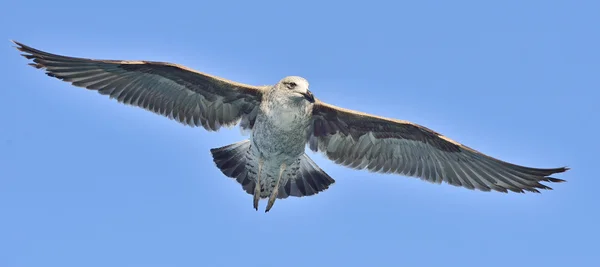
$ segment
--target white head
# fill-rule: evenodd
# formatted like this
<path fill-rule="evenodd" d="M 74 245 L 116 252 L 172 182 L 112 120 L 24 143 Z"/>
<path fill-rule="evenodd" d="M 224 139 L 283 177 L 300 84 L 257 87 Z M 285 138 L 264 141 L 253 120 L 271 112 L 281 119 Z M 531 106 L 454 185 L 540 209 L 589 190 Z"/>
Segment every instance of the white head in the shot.
<path fill-rule="evenodd" d="M 314 104 L 315 100 L 312 93 L 309 89 L 309 84 L 307 80 L 301 77 L 297 76 L 288 76 L 279 81 L 274 87 L 275 90 L 281 93 L 283 93 L 299 100 L 307 101 Z"/>

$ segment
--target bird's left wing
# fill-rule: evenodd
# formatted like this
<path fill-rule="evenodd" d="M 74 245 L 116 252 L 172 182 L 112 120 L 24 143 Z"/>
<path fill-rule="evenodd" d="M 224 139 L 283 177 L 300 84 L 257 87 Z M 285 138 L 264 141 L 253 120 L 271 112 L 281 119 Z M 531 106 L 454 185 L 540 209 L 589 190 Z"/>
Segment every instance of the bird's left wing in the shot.
<path fill-rule="evenodd" d="M 77 86 L 97 91 L 101 94 L 110 96 L 122 103 L 140 107 L 175 120 L 183 124 L 193 126 L 200 126 L 210 131 L 216 131 L 222 126 L 234 126 L 241 120 L 240 126 L 245 129 L 252 128 L 265 87 L 254 86 L 238 83 L 196 71 L 177 64 L 147 61 L 103 60 L 70 57 L 53 54 L 35 49 L 18 42 L 12 41 L 17 45 L 17 49 L 24 52 L 23 56 L 34 61 L 30 65 L 39 69 L 46 69 L 46 74 Z"/>
<path fill-rule="evenodd" d="M 551 174 L 565 172 L 568 168 L 539 169 L 516 165 L 493 158 L 461 144 L 425 127 L 409 122 L 385 118 L 341 108 L 318 101 L 314 105 L 312 122 L 310 129 L 308 144 L 313 151 L 320 151 L 336 163 L 356 169 L 367 169 L 374 172 L 399 174 L 416 177 L 435 183 L 445 182 L 457 186 L 485 191 L 493 190 L 503 192 L 510 190 L 516 192 L 540 192 L 536 189 L 552 189 L 539 182 L 561 182 L 565 180 L 549 177 Z"/>

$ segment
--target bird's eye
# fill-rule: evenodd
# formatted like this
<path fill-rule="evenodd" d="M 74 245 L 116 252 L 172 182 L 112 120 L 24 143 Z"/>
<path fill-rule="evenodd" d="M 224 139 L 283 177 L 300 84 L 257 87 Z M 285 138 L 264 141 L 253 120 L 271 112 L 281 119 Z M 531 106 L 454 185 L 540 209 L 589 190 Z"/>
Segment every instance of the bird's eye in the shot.
<path fill-rule="evenodd" d="M 288 85 L 289 89 L 292 89 L 298 85 L 294 82 L 287 82 L 286 84 Z"/>

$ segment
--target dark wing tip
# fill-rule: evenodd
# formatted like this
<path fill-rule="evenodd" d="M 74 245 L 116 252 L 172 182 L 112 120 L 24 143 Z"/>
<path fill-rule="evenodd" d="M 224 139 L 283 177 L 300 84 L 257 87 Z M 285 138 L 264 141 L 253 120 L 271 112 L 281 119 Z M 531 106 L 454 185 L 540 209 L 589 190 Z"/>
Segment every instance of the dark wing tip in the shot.
<path fill-rule="evenodd" d="M 28 63 L 28 65 L 38 69 L 40 69 L 44 67 L 43 65 L 36 63 Z"/>
<path fill-rule="evenodd" d="M 566 180 L 552 177 L 549 176 L 551 175 L 565 172 L 571 168 L 565 166 L 565 167 L 556 168 L 552 169 L 546 169 L 547 172 L 542 179 L 538 180 L 540 181 L 552 183 L 561 183 L 566 182 Z M 551 187 L 538 183 L 538 188 L 548 190 L 554 190 Z"/>
<path fill-rule="evenodd" d="M 18 50 L 27 53 L 31 53 L 33 49 L 32 48 L 25 45 L 19 42 L 14 40 L 9 40 L 12 42 L 17 46 L 12 46 L 14 47 Z"/>
<path fill-rule="evenodd" d="M 570 170 L 570 168 L 566 166 L 562 167 L 553 169 L 554 173 L 560 173 L 564 172 L 568 170 Z"/>
<path fill-rule="evenodd" d="M 34 59 L 38 57 L 41 51 L 39 51 L 31 47 L 25 45 L 19 42 L 14 40 L 9 40 L 18 46 L 14 46 L 16 49 L 22 52 L 24 52 L 20 55 L 28 59 Z M 39 69 L 44 67 L 44 66 L 36 62 L 37 63 L 29 63 L 28 65 Z"/>
<path fill-rule="evenodd" d="M 532 192 L 535 193 L 540 193 L 540 191 L 536 189 L 549 190 L 553 190 L 553 188 L 549 186 L 545 185 L 539 182 L 560 183 L 566 182 L 566 180 L 552 177 L 549 176 L 553 174 L 565 172 L 571 168 L 565 167 L 556 168 L 550 169 L 545 169 L 546 174 L 541 177 L 537 178 L 539 179 L 537 183 L 532 187 L 526 188 L 522 188 L 526 191 Z"/>
<path fill-rule="evenodd" d="M 566 172 L 566 171 L 570 170 L 570 168 L 566 166 L 558 168 L 552 170 L 552 173 L 548 175 L 546 175 L 545 181 L 549 182 L 558 183 L 566 182 L 566 180 L 552 177 L 549 177 L 549 175 Z"/>
<path fill-rule="evenodd" d="M 46 59 L 51 58 L 70 59 L 74 59 L 64 56 L 57 55 L 42 51 L 26 45 L 14 40 L 10 41 L 17 45 L 13 47 L 22 52 L 20 55 L 24 57 L 29 60 L 33 60 L 33 63 L 28 63 L 28 65 L 38 69 L 46 68 L 44 61 Z M 51 74 L 52 73 L 47 72 L 46 74 L 52 77 L 56 77 Z"/>
<path fill-rule="evenodd" d="M 559 183 L 566 182 L 566 180 L 552 177 L 546 177 L 544 181 L 556 183 Z"/>
<path fill-rule="evenodd" d="M 23 43 L 16 41 L 11 39 L 10 41 L 14 44 L 16 45 L 12 47 L 14 47 L 20 50 L 28 48 L 32 48 L 28 46 L 23 44 Z"/>

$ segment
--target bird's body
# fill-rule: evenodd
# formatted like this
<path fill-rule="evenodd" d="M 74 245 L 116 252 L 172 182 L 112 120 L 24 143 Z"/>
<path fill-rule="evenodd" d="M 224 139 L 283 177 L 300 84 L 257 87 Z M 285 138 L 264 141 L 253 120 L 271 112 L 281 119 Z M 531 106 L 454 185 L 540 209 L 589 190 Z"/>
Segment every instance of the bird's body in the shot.
<path fill-rule="evenodd" d="M 278 190 L 290 181 L 296 179 L 305 151 L 306 143 L 310 121 L 311 121 L 312 103 L 302 98 L 290 98 L 285 90 L 276 87 L 282 86 L 286 83 L 293 83 L 300 88 L 300 93 L 308 92 L 308 83 L 304 78 L 292 76 L 285 78 L 266 92 L 260 104 L 250 139 L 250 146 L 247 159 L 250 163 L 250 168 L 256 168 L 256 174 L 252 173 L 250 175 L 253 182 L 259 185 L 254 193 L 255 199 L 273 196 L 272 200 L 279 195 Z M 282 190 L 280 198 L 286 197 L 286 193 Z"/>
<path fill-rule="evenodd" d="M 311 117 L 312 107 L 310 102 L 296 99 L 288 99 L 287 96 L 280 94 L 277 89 L 270 92 L 266 93 L 260 107 L 252 133 L 252 142 L 259 150 L 266 159 L 276 161 L 281 161 L 281 163 L 290 164 L 303 154 L 305 150 L 307 137 L 307 131 Z M 293 79 L 306 83 L 304 79 L 294 77 Z"/>
<path fill-rule="evenodd" d="M 252 86 L 201 73 L 176 64 L 146 61 L 98 60 L 63 56 L 45 52 L 15 42 L 26 58 L 33 60 L 32 67 L 45 69 L 48 75 L 117 99 L 121 103 L 137 106 L 193 127 L 198 126 L 210 131 L 217 131 L 223 126 L 232 126 L 239 124 L 242 129 L 251 131 L 250 139 L 210 150 L 215 164 L 226 176 L 235 179 L 247 193 L 254 196 L 254 208 L 258 209 L 258 200 L 268 198 L 266 211 L 270 210 L 277 198 L 310 196 L 326 190 L 335 181 L 312 161 L 305 152 L 305 146 L 322 153 L 337 164 L 356 169 L 367 169 L 374 172 L 398 174 L 415 177 L 434 183 L 444 182 L 457 186 L 484 191 L 540 192 L 537 189 L 552 189 L 539 182 L 563 182 L 549 175 L 566 171 L 566 167 L 547 169 L 533 168 L 513 164 L 496 159 L 461 144 L 425 127 L 410 122 L 385 118 L 333 106 L 314 98 L 305 79 L 297 76 L 285 77 L 273 86 Z"/>

